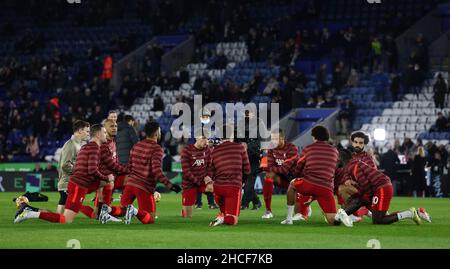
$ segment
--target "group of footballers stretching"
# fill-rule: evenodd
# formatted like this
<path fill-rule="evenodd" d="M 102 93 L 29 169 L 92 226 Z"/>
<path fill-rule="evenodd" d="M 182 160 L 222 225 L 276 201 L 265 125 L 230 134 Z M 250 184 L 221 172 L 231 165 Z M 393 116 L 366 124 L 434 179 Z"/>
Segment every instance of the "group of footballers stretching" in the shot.
<path fill-rule="evenodd" d="M 185 147 L 181 154 L 182 176 L 182 187 L 171 183 L 162 171 L 163 148 L 158 144 L 161 137 L 160 125 L 154 121 L 147 123 L 144 128 L 146 138 L 132 147 L 128 164 L 122 164 L 118 162 L 116 151 L 115 137 L 117 133 L 117 117 L 112 116 L 107 118 L 103 125 L 91 125 L 83 121 L 76 121 L 73 126 L 74 135 L 63 147 L 59 168 L 60 180 L 58 186 L 61 197 L 56 213 L 34 207 L 27 203 L 21 203 L 16 213 L 14 222 L 18 223 L 35 218 L 58 223 L 71 223 L 80 211 L 90 218 L 98 220 L 102 223 L 122 221 L 128 225 L 135 216 L 144 224 L 151 224 L 155 222 L 156 200 L 160 199 L 160 194 L 155 191 L 156 183 L 160 182 L 176 193 L 182 191 L 182 217 L 192 217 L 193 208 L 198 193 L 212 192 L 221 211 L 209 226 L 236 225 L 240 214 L 242 186 L 246 178 L 250 176 L 250 164 L 245 143 L 235 143 L 232 135 L 221 139 L 220 143 L 213 146 L 209 145 L 207 135 L 200 135 L 195 138 L 195 143 Z M 389 224 L 404 219 L 411 219 L 418 224 L 423 220 L 431 222 L 429 215 L 423 208 L 416 209 L 412 207 L 408 210 L 392 214 L 387 213 L 393 194 L 391 180 L 377 169 L 372 157 L 364 151 L 364 147 L 369 141 L 368 136 L 362 132 L 354 132 L 351 137 L 353 153 L 347 150 L 338 150 L 329 143 L 330 136 L 328 129 L 322 126 L 317 126 L 312 129 L 311 134 L 314 142 L 303 149 L 300 155 L 296 146 L 286 141 L 282 130 L 273 130 L 271 138 L 275 147 L 267 152 L 267 163 L 260 168 L 266 173 L 263 189 L 266 210 L 263 219 L 273 218 L 271 201 L 274 185 L 287 189 L 287 217 L 281 224 L 292 224 L 296 220 L 308 220 L 311 214 L 310 204 L 316 199 L 328 224 L 335 225 L 342 223 L 349 228 L 363 214 L 371 214 L 374 224 Z M 120 206 L 112 206 L 112 194 L 115 189 L 122 189 Z M 96 192 L 94 208 L 83 204 L 86 194 Z M 337 209 L 334 195 L 337 195 L 341 208 Z M 136 198 L 138 207 L 132 205 Z M 90 142 L 83 142 L 89 137 Z"/>

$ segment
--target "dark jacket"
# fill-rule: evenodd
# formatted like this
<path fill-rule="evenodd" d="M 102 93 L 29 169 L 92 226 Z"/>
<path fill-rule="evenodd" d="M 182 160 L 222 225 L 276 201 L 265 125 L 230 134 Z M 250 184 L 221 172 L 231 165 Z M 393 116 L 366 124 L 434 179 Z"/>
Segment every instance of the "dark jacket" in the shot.
<path fill-rule="evenodd" d="M 397 170 L 399 165 L 399 161 L 398 156 L 394 151 L 390 149 L 390 150 L 381 156 L 381 168 L 384 169 L 384 173 L 392 179 L 390 180 L 396 180 L 397 178 Z"/>
<path fill-rule="evenodd" d="M 257 118 L 257 126 L 258 130 L 257 133 L 257 137 L 251 138 L 250 139 L 249 122 L 246 120 L 244 133 L 242 134 L 237 131 L 237 135 L 235 141 L 239 143 L 243 142 L 247 144 L 247 152 L 249 160 L 251 167 L 251 174 L 256 174 L 259 169 L 261 156 L 261 144 L 262 140 L 259 133 L 260 124 L 265 128 L 265 124 L 261 119 Z"/>
<path fill-rule="evenodd" d="M 120 163 L 124 164 L 128 164 L 129 159 L 130 151 L 134 145 L 139 141 L 138 136 L 134 128 L 127 123 L 125 122 L 120 122 L 118 125 L 118 130 L 116 138 L 117 152 L 118 158 Z"/>
<path fill-rule="evenodd" d="M 426 189 L 426 171 L 425 173 L 426 158 L 419 155 L 415 155 L 412 167 L 412 178 L 414 190 L 418 191 L 422 191 Z"/>

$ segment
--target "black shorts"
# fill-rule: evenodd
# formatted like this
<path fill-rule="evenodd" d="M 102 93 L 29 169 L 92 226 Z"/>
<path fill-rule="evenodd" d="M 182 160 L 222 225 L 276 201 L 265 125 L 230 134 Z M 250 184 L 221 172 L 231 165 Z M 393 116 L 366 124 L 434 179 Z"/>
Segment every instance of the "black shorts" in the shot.
<path fill-rule="evenodd" d="M 60 201 L 59 199 L 58 205 L 65 205 L 66 203 L 67 198 L 68 196 L 68 192 L 66 191 L 59 191 L 60 197 Z"/>

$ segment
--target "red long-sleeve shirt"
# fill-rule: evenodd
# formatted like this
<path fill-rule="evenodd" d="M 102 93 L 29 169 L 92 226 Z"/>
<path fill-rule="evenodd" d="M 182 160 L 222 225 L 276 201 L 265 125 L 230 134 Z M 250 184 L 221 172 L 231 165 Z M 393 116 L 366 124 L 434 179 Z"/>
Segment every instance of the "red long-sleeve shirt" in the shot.
<path fill-rule="evenodd" d="M 127 185 L 133 186 L 141 189 L 149 193 L 153 193 L 155 189 L 157 181 L 158 181 L 164 184 L 169 188 L 173 187 L 168 178 L 162 173 L 162 166 L 163 150 L 160 145 L 153 141 L 146 139 L 135 144 L 131 150 L 129 162 L 130 172 L 128 176 Z"/>
<path fill-rule="evenodd" d="M 297 162 L 294 173 L 296 176 L 300 176 L 310 183 L 326 188 L 333 192 L 334 186 L 334 180 L 336 169 L 336 165 L 340 156 L 337 149 L 328 143 L 323 141 L 318 141 L 305 147 L 302 152 Z"/>
<path fill-rule="evenodd" d="M 298 148 L 293 144 L 287 142 L 283 148 L 277 148 L 268 150 L 267 156 L 268 164 L 268 171 L 281 175 L 286 175 L 290 172 L 293 165 L 297 159 L 298 155 Z"/>
<path fill-rule="evenodd" d="M 181 154 L 182 178 L 182 189 L 188 189 L 195 188 L 200 186 L 204 186 L 204 179 L 208 174 L 211 178 L 211 174 L 208 171 L 208 166 L 211 161 L 211 150 L 207 147 L 203 149 L 198 149 L 192 144 L 186 146 L 183 150 Z"/>
<path fill-rule="evenodd" d="M 346 180 L 351 180 L 350 174 L 352 173 L 352 170 L 355 165 L 360 161 L 361 161 L 374 168 L 377 169 L 377 167 L 371 155 L 366 152 L 362 152 L 358 153 L 354 153 L 353 152 L 352 157 L 349 161 L 344 167 L 340 168 L 337 169 L 336 174 L 334 185 L 335 185 L 335 190 L 337 190 L 338 186 L 344 184 Z"/>
<path fill-rule="evenodd" d="M 250 174 L 250 165 L 247 152 L 242 144 L 226 141 L 212 149 L 211 158 L 211 164 L 210 168 L 215 187 L 216 186 L 223 186 L 242 187 L 243 174 L 248 175 Z"/>
<path fill-rule="evenodd" d="M 107 175 L 111 174 L 115 175 L 120 174 L 125 174 L 129 173 L 127 165 L 123 165 L 119 163 L 116 151 L 116 142 L 112 139 L 108 139 L 106 143 L 103 143 L 100 147 L 100 173 Z"/>
<path fill-rule="evenodd" d="M 359 153 L 354 153 L 353 152 L 352 157 L 346 166 L 354 166 L 357 162 L 362 161 L 368 165 L 376 169 L 377 169 L 377 167 L 371 155 L 368 153 L 364 151 L 363 151 Z"/>
<path fill-rule="evenodd" d="M 362 195 L 367 195 L 372 196 L 379 188 L 390 185 L 392 184 L 390 178 L 375 168 L 369 165 L 362 161 L 358 161 L 358 163 L 354 164 L 352 168 L 352 172 L 350 173 L 352 180 L 356 181 L 358 189 Z"/>
<path fill-rule="evenodd" d="M 336 169 L 334 181 L 334 192 L 337 193 L 339 185 L 340 185 L 344 184 L 346 180 L 351 179 L 347 173 L 346 169 L 343 167 Z"/>
<path fill-rule="evenodd" d="M 101 173 L 99 168 L 100 162 L 100 146 L 96 142 L 92 141 L 82 147 L 76 158 L 75 167 L 71 176 L 70 175 L 70 180 L 80 186 L 88 188 L 94 184 L 98 184 L 100 180 L 107 181 L 109 176 Z"/>

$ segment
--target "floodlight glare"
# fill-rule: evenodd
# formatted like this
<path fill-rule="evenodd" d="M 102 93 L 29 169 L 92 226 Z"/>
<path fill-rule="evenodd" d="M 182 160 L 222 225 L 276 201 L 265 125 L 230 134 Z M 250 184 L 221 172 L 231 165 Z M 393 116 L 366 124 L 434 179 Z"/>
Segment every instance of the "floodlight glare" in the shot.
<path fill-rule="evenodd" d="M 377 141 L 384 141 L 386 138 L 386 130 L 381 128 L 378 128 L 374 130 L 374 139 Z"/>

